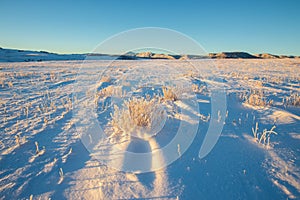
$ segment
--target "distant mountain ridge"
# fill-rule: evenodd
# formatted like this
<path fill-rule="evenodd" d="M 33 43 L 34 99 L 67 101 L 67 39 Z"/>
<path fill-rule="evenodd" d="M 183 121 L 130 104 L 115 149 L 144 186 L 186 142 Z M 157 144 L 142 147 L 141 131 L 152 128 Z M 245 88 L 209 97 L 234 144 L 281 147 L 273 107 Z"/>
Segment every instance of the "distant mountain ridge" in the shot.
<path fill-rule="evenodd" d="M 258 57 L 245 52 L 223 52 L 221 53 L 209 53 L 209 57 L 212 58 L 217 58 L 221 59 L 228 58 L 232 58 L 236 59 L 237 58 L 245 59 L 260 58 Z"/>
<path fill-rule="evenodd" d="M 276 55 L 266 53 L 258 54 L 253 55 L 246 52 L 232 52 L 210 53 L 207 55 L 175 55 L 158 53 L 148 52 L 138 52 L 140 53 L 129 52 L 123 55 L 117 55 L 97 53 L 77 54 L 60 54 L 43 51 L 17 50 L 19 49 L 5 49 L 0 47 L 0 62 L 20 62 L 39 61 L 72 60 L 86 60 L 84 59 L 93 60 L 129 60 L 152 59 L 158 59 L 177 60 L 200 59 L 272 59 L 295 58 L 300 58 L 300 56 L 296 56 Z"/>
<path fill-rule="evenodd" d="M 267 53 L 257 54 L 255 54 L 253 55 L 246 52 L 222 52 L 220 53 L 209 53 L 209 57 L 212 58 L 224 59 L 228 58 L 235 59 L 271 59 L 282 58 L 300 58 L 300 56 L 295 56 L 279 55 L 275 55 Z"/>

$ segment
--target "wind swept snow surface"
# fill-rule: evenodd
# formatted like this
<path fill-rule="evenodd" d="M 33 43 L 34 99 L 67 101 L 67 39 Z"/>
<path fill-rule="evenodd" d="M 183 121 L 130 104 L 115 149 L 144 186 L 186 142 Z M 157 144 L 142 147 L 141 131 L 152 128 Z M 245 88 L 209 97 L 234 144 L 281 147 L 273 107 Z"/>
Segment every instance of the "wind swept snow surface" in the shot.
<path fill-rule="evenodd" d="M 184 61 L 168 60 L 104 61 L 63 61 L 0 63 L 0 199 L 173 199 L 300 199 L 300 99 L 300 63 L 299 59 L 237 60 L 202 60 Z"/>

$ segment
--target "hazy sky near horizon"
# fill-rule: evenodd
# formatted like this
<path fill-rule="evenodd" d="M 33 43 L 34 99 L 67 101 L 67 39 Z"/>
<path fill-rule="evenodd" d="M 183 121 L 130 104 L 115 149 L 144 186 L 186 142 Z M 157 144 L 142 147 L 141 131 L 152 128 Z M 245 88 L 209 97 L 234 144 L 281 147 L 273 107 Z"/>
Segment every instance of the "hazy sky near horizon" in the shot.
<path fill-rule="evenodd" d="M 130 29 L 145 27 L 159 27 L 172 29 L 188 35 L 202 45 L 207 52 L 234 51 L 246 51 L 252 53 L 268 52 L 278 54 L 300 55 L 300 0 L 232 0 L 194 1 L 140 0 L 80 1 L 62 0 L 58 1 L 50 0 L 33 0 L 29 1 L 15 0 L 0 0 L 0 47 L 9 48 L 40 50 L 62 53 L 81 53 L 90 52 L 101 42 L 111 36 Z"/>

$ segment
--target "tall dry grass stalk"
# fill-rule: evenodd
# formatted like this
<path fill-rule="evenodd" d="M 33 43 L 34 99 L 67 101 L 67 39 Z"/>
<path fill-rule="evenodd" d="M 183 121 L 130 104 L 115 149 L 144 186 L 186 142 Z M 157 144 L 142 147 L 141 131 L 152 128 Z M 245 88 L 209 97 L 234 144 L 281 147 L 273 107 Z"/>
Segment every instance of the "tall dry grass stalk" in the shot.
<path fill-rule="evenodd" d="M 259 134 L 258 129 L 259 129 L 258 126 L 258 122 L 256 122 L 255 130 L 254 128 L 252 128 L 252 132 L 255 140 L 257 143 L 262 144 L 266 147 L 269 148 L 270 146 L 270 138 L 271 134 L 278 135 L 278 133 L 273 130 L 277 127 L 275 126 L 273 126 L 270 130 L 264 129 L 262 133 L 260 132 Z"/>

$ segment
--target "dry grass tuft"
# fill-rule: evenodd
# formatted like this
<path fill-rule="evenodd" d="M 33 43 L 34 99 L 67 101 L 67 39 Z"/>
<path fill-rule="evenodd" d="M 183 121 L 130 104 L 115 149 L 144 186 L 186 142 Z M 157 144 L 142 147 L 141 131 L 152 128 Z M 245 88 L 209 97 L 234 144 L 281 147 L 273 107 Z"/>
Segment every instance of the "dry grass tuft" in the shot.
<path fill-rule="evenodd" d="M 111 82 L 111 78 L 108 76 L 103 76 L 100 81 L 101 82 L 109 82 L 107 83 Z"/>
<path fill-rule="evenodd" d="M 252 91 L 248 94 L 243 94 L 239 97 L 246 103 L 253 106 L 258 106 L 262 107 L 269 106 L 273 104 L 273 102 L 271 99 L 269 102 L 262 91 L 254 91 L 256 90 Z"/>
<path fill-rule="evenodd" d="M 154 99 L 136 98 L 135 97 L 127 101 L 125 101 L 123 110 L 116 106 L 114 108 L 114 113 L 110 115 L 112 116 L 112 120 L 111 124 L 114 129 L 115 133 L 126 131 L 125 132 L 129 133 L 133 130 L 139 128 L 144 128 L 148 130 L 152 129 L 156 124 L 158 122 L 162 119 L 165 112 L 160 104 L 158 99 Z"/>
<path fill-rule="evenodd" d="M 263 87 L 263 82 L 259 80 L 257 80 L 256 82 L 255 80 L 254 86 L 259 88 Z"/>
<path fill-rule="evenodd" d="M 10 81 L 7 83 L 9 88 L 12 88 L 13 87 L 13 83 Z"/>
<path fill-rule="evenodd" d="M 130 116 L 134 123 L 135 124 L 138 126 L 146 127 L 150 126 L 152 119 L 152 107 L 156 105 L 155 104 L 154 100 L 146 101 L 148 100 L 142 99 L 137 99 L 135 98 L 125 104 L 127 107 L 129 111 Z"/>
<path fill-rule="evenodd" d="M 115 96 L 121 97 L 125 95 L 125 93 L 123 91 L 121 86 L 117 86 L 111 85 L 107 87 L 102 89 L 103 90 L 99 91 L 98 96 L 100 97 Z"/>
<path fill-rule="evenodd" d="M 200 86 L 197 84 L 193 84 L 192 87 L 193 92 L 198 93 L 202 93 L 207 92 L 207 87 L 204 85 Z"/>
<path fill-rule="evenodd" d="M 292 93 L 290 96 L 285 98 L 284 101 L 285 105 L 290 106 L 298 106 L 296 107 L 300 106 L 300 98 L 299 93 Z"/>
<path fill-rule="evenodd" d="M 175 92 L 174 88 L 168 87 L 164 87 L 166 86 L 162 87 L 162 89 L 164 97 L 165 100 L 169 100 L 174 101 L 178 100 L 178 97 L 175 93 Z"/>
<path fill-rule="evenodd" d="M 256 129 L 252 128 L 252 132 L 255 140 L 256 142 L 263 145 L 268 148 L 270 147 L 270 138 L 271 134 L 278 135 L 278 133 L 273 130 L 277 127 L 275 126 L 273 126 L 270 130 L 264 129 L 262 133 L 259 133 L 258 130 L 258 124 L 257 122 L 255 128 Z"/>
<path fill-rule="evenodd" d="M 267 102 L 265 101 L 263 96 L 258 94 L 250 94 L 248 98 L 246 99 L 246 103 L 247 103 L 254 106 L 266 106 L 267 104 Z"/>

